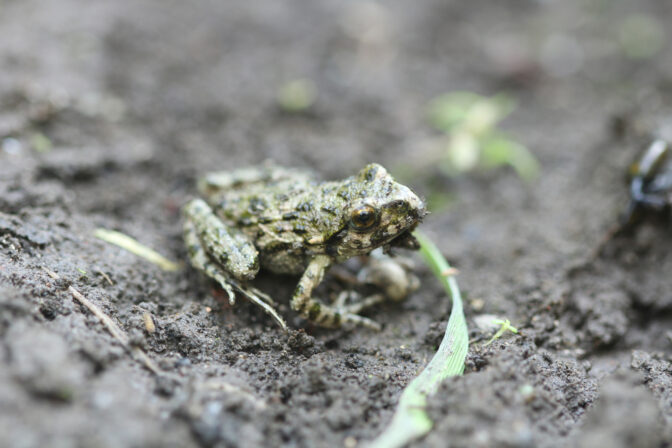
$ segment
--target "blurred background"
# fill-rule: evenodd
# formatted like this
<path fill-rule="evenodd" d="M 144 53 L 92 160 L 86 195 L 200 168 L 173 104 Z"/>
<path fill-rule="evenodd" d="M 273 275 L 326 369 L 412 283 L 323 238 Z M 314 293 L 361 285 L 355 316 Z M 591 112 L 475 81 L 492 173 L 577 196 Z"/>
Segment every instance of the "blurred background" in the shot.
<path fill-rule="evenodd" d="M 339 446 L 372 436 L 388 418 L 399 391 L 433 353 L 448 313 L 442 292 L 426 274 L 421 291 L 400 307 L 389 306 L 375 317 L 386 325 L 382 334 L 314 332 L 281 344 L 290 361 L 264 358 L 281 349 L 262 335 L 275 333 L 262 313 L 244 305 L 222 314 L 182 313 L 186 307 L 219 309 L 210 287 L 192 270 L 170 276 L 91 239 L 96 226 L 120 230 L 174 259 L 184 259 L 179 209 L 195 192 L 195 179 L 205 172 L 257 164 L 270 159 L 281 165 L 309 168 L 328 180 L 352 175 L 368 162 L 378 162 L 427 199 L 432 213 L 422 226 L 458 270 L 474 339 L 483 336 L 473 320 L 481 313 L 507 317 L 524 332 L 507 350 L 469 354 L 467 388 L 485 395 L 465 397 L 464 415 L 477 430 L 462 433 L 463 441 L 552 447 L 553 437 L 566 437 L 596 398 L 598 377 L 629 364 L 632 350 L 669 351 L 672 284 L 660 274 L 672 270 L 671 234 L 651 225 L 609 247 L 592 269 L 575 275 L 571 267 L 588 258 L 628 204 L 627 170 L 652 135 L 670 128 L 672 83 L 671 2 L 656 0 L 343 1 L 329 0 L 183 1 L 0 0 L 0 209 L 2 213 L 4 281 L 27 294 L 15 300 L 44 309 L 32 279 L 46 261 L 77 278 L 97 265 L 115 281 L 114 286 L 93 282 L 88 286 L 127 329 L 137 325 L 139 308 L 151 311 L 165 335 L 144 340 L 156 356 L 186 360 L 177 367 L 189 379 L 228 372 L 272 404 L 271 411 L 228 409 L 210 419 L 185 411 L 190 400 L 148 406 L 156 397 L 153 384 L 142 383 L 139 401 L 117 402 L 118 421 L 100 420 L 100 439 L 87 439 L 76 418 L 106 386 L 132 393 L 125 370 L 103 387 L 92 378 L 118 364 L 118 355 L 101 355 L 83 343 L 94 335 L 70 332 L 67 322 L 82 314 L 61 311 L 61 302 L 46 311 L 22 314 L 0 326 L 7 352 L 38 350 L 30 335 L 49 327 L 49 340 L 69 341 L 34 377 L 61 376 L 62 365 L 69 364 L 83 393 L 71 401 L 72 420 L 48 422 L 53 408 L 31 395 L 8 400 L 17 412 L 3 422 L 30 441 L 31 424 L 45 434 L 68 434 L 69 440 L 103 440 L 102 444 L 160 443 L 167 434 L 186 441 L 184 420 L 203 446 L 226 440 L 214 422 L 245 415 L 247 432 L 226 442 L 248 441 Z M 316 418 L 301 413 L 276 434 L 279 416 L 311 404 L 315 394 L 336 416 L 325 430 Z M 358 385 L 347 403 L 332 399 L 342 381 L 303 390 L 302 385 L 346 368 Z M 517 392 L 522 384 L 542 385 L 541 373 L 559 380 L 542 388 L 554 390 L 531 415 Z M 41 356 L 37 351 L 30 364 L 8 364 L 7 376 L 0 375 L 0 393 L 15 390 L 14 377 L 26 383 L 25 368 Z M 434 407 L 439 426 L 432 444 L 464 425 L 450 419 L 450 409 Z M 547 353 L 551 372 L 535 367 L 527 377 L 506 376 L 540 352 Z M 625 414 L 586 425 L 586 441 L 592 428 L 627 427 Z M 655 403 L 648 393 L 654 416 L 671 405 L 662 394 Z M 626 378 L 608 395 L 616 401 L 634 382 Z M 632 433 L 659 434 L 641 421 Z M 306 364 L 313 353 L 325 355 L 317 364 Z M 70 348 L 80 343 L 92 361 Z M 578 392 L 567 399 L 564 391 L 578 384 Z M 126 440 L 114 429 L 123 426 L 130 432 Z M 664 373 L 649 382 L 667 384 Z M 160 434 L 166 421 L 173 425 L 170 433 Z M 19 416 L 33 423 L 16 427 Z M 492 386 L 503 375 L 511 382 Z M 552 418 L 551 430 L 539 423 Z"/>

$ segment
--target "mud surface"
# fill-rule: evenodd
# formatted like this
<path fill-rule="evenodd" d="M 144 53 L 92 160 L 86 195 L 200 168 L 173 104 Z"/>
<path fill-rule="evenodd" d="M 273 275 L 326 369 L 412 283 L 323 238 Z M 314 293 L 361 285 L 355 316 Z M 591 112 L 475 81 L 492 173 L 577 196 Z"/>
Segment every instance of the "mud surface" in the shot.
<path fill-rule="evenodd" d="M 443 182 L 442 188 L 456 198 L 445 212 L 433 213 L 422 226 L 458 269 L 472 340 L 465 376 L 448 381 L 429 402 L 436 429 L 413 446 L 668 446 L 672 440 L 672 277 L 672 235 L 668 219 L 649 220 L 609 242 L 595 259 L 590 258 L 626 203 L 625 169 L 643 144 L 631 131 L 638 123 L 668 120 L 672 81 L 672 48 L 667 24 L 672 20 L 672 4 L 658 1 L 491 1 L 363 2 L 276 0 L 237 2 L 0 0 L 0 346 L 0 447 L 60 446 L 360 446 L 377 435 L 390 419 L 401 390 L 431 357 L 441 337 L 449 311 L 447 299 L 427 270 L 419 266 L 422 288 L 401 305 L 383 305 L 368 314 L 384 325 L 384 331 L 316 329 L 295 316 L 286 303 L 280 310 L 295 330 L 284 335 L 264 313 L 242 300 L 231 308 L 220 289 L 189 267 L 170 273 L 92 236 L 97 227 L 119 230 L 175 260 L 186 261 L 178 208 L 193 195 L 199 173 L 254 164 L 270 158 L 283 165 L 311 168 L 328 178 L 343 178 L 374 160 L 394 170 L 407 164 L 437 135 L 426 122 L 425 104 L 446 91 L 470 90 L 485 94 L 507 91 L 518 100 L 518 109 L 504 122 L 505 131 L 530 148 L 542 165 L 540 177 L 528 186 L 507 169 Z M 132 347 L 144 349 L 164 374 L 156 377 L 134 358 L 71 293 L 72 285 L 126 331 Z M 663 44 L 652 57 L 632 58 L 622 34 L 633 19 L 659 21 Z M 291 114 L 279 110 L 275 97 L 281 85 L 298 78 L 312 79 L 318 92 L 315 104 L 307 113 Z M 479 330 L 474 320 L 485 313 L 509 318 L 521 331 L 483 347 L 490 334 Z M 264 275 L 259 286 L 282 300 L 290 295 L 297 279 Z M 421 194 L 433 193 L 424 172 L 407 181 Z M 147 315 L 156 329 L 148 332 Z M 56 281 L 43 268 L 61 276 Z"/>

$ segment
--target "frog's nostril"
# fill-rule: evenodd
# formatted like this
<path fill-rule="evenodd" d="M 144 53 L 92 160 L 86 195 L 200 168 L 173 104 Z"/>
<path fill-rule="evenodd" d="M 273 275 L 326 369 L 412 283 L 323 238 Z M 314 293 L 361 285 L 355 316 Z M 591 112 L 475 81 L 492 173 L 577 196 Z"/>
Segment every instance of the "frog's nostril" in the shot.
<path fill-rule="evenodd" d="M 426 209 L 423 206 L 419 208 L 413 208 L 409 213 L 411 217 L 415 220 L 420 220 L 424 218 L 428 213 Z"/>

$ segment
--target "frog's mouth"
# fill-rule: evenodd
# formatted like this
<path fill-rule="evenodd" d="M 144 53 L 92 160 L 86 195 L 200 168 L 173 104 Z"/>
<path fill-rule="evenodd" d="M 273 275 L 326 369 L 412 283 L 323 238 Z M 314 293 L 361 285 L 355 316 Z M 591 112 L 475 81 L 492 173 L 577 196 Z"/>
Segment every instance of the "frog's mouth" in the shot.
<path fill-rule="evenodd" d="M 419 243 L 412 233 L 423 219 L 428 213 L 425 207 L 421 206 L 413 209 L 409 211 L 406 219 L 410 222 L 410 225 L 395 235 L 390 239 L 382 244 L 383 249 L 385 253 L 389 253 L 392 248 L 399 248 L 412 250 L 416 250 L 420 247 Z M 383 235 L 378 236 L 379 241 L 390 237 L 388 235 Z M 376 236 L 371 239 L 375 240 Z"/>
<path fill-rule="evenodd" d="M 420 247 L 419 243 L 412 233 L 417 225 L 417 224 L 410 228 L 400 234 L 383 246 L 384 253 L 389 254 L 394 248 L 398 248 L 412 250 L 418 250 Z"/>

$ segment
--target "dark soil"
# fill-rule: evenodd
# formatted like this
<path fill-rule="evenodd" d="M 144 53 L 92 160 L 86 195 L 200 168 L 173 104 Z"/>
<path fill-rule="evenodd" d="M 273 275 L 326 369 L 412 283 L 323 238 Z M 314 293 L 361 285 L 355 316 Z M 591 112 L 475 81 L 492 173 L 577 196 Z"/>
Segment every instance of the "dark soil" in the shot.
<path fill-rule="evenodd" d="M 278 164 L 311 168 L 327 178 L 344 178 L 373 160 L 394 171 L 412 161 L 436 134 L 426 122 L 425 104 L 446 91 L 469 90 L 488 95 L 507 90 L 519 103 L 503 129 L 533 152 L 542 165 L 539 178 L 528 185 L 507 169 L 442 181 L 441 188 L 456 199 L 445 212 L 435 212 L 421 225 L 458 269 L 472 340 L 465 376 L 448 380 L 429 402 L 435 430 L 413 446 L 669 446 L 672 438 L 672 236 L 669 219 L 651 219 L 608 242 L 597 257 L 591 258 L 627 203 L 626 168 L 640 150 L 639 123 L 669 123 L 672 86 L 671 3 L 659 1 L 489 1 L 363 2 L 272 0 L 248 2 L 164 1 L 0 0 L 0 356 L 0 447 L 74 446 L 362 446 L 388 424 L 402 388 L 422 369 L 439 344 L 449 311 L 448 299 L 426 268 L 418 267 L 423 287 L 401 305 L 383 305 L 368 314 L 384 325 L 383 331 L 319 329 L 306 324 L 284 304 L 280 310 L 294 329 L 285 335 L 266 314 L 243 300 L 231 308 L 219 288 L 189 267 L 171 273 L 92 236 L 97 227 L 119 230 L 175 260 L 187 261 L 181 239 L 180 206 L 193 195 L 198 174 L 275 160 Z M 71 284 L 117 322 L 166 374 L 157 377 L 135 360 L 67 290 Z M 620 39 L 627 24 L 643 16 L 657 23 L 664 34 L 661 50 L 646 58 L 629 58 Z M 279 110 L 275 95 L 282 84 L 301 77 L 313 80 L 319 96 L 306 113 L 292 114 Z M 484 346 L 491 333 L 479 331 L 474 320 L 485 313 L 509 318 L 521 331 Z M 259 286 L 281 299 L 288 298 L 297 279 L 264 275 Z M 406 182 L 426 196 L 438 187 L 424 171 Z M 145 313 L 151 314 L 156 330 L 147 332 Z M 45 267 L 62 277 L 53 281 Z"/>

